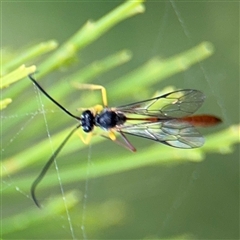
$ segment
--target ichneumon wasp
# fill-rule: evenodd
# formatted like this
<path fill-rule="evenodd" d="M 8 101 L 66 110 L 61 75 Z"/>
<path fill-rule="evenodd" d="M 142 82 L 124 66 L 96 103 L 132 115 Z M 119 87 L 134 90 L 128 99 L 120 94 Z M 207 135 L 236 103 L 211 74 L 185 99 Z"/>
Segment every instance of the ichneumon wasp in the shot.
<path fill-rule="evenodd" d="M 198 90 L 186 89 L 174 91 L 157 97 L 117 107 L 108 107 L 107 100 L 106 89 L 100 85 L 82 84 L 75 86 L 83 89 L 100 90 L 102 94 L 103 105 L 97 105 L 90 109 L 84 110 L 80 116 L 76 116 L 70 112 L 64 107 L 50 96 L 38 83 L 30 74 L 29 79 L 34 83 L 41 92 L 67 114 L 78 121 L 77 125 L 66 137 L 47 162 L 40 173 L 31 186 L 31 195 L 36 205 L 40 207 L 35 194 L 36 188 L 59 153 L 71 136 L 81 127 L 84 132 L 88 133 L 88 137 L 84 139 L 80 136 L 84 143 L 89 143 L 95 127 L 99 127 L 104 130 L 106 134 L 100 135 L 117 143 L 134 152 L 136 151 L 135 147 L 129 142 L 125 135 L 128 134 L 156 141 L 176 148 L 189 149 L 200 147 L 204 144 L 204 137 L 199 133 L 195 127 L 204 127 L 216 125 L 221 122 L 221 119 L 212 115 L 199 115 L 191 116 L 202 104 L 205 98 L 204 94 Z M 117 140 L 115 132 L 120 134 L 124 141 L 123 143 Z"/>

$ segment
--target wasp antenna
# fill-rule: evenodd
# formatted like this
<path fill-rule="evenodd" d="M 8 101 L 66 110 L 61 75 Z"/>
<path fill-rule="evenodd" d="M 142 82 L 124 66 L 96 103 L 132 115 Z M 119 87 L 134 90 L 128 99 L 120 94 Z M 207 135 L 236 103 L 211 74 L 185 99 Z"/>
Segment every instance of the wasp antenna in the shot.
<path fill-rule="evenodd" d="M 79 124 L 71 131 L 60 145 L 50 158 L 45 165 L 37 178 L 36 178 L 31 187 L 31 195 L 34 202 L 40 209 L 41 207 L 41 206 L 38 201 L 35 194 L 36 188 L 43 178 L 50 167 L 51 165 L 54 161 L 57 156 L 69 139 L 73 134 L 81 125 L 82 124 Z"/>
<path fill-rule="evenodd" d="M 77 116 L 74 115 L 65 108 L 54 99 L 42 88 L 39 84 L 32 76 L 33 75 L 28 75 L 28 76 L 30 79 L 37 87 L 42 93 L 54 103 L 67 114 L 72 117 L 78 120 L 81 120 L 81 118 Z"/>

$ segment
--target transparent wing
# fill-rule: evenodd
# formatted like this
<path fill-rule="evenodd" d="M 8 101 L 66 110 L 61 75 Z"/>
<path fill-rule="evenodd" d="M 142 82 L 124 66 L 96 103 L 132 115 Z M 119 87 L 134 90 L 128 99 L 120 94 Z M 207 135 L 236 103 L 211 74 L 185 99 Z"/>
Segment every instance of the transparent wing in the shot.
<path fill-rule="evenodd" d="M 189 89 L 181 90 L 176 91 L 160 96 L 150 99 L 130 104 L 122 106 L 115 108 L 115 110 L 124 113 L 143 115 L 151 116 L 164 117 L 162 118 L 171 117 L 182 117 L 190 115 L 196 111 L 200 107 L 204 101 L 205 97 L 201 91 Z"/>
<path fill-rule="evenodd" d="M 126 126 L 122 126 L 118 131 L 128 134 L 134 135 L 136 136 L 145 138 L 159 142 L 169 145 L 173 147 L 187 149 L 201 147 L 204 143 L 204 139 L 202 136 L 190 123 L 175 119 L 170 119 L 172 120 L 167 120 L 155 122 L 145 122 L 137 124 L 130 124 Z"/>

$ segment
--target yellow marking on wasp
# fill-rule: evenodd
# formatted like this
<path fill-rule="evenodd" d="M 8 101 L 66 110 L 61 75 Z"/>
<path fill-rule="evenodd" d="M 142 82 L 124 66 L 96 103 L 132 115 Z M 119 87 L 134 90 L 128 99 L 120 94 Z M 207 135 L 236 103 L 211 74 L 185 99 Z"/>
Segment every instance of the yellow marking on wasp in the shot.
<path fill-rule="evenodd" d="M 106 90 L 103 86 L 99 85 L 89 84 L 83 84 L 75 82 L 72 82 L 73 86 L 79 89 L 97 90 L 100 90 L 102 94 L 102 99 L 104 107 L 107 107 L 108 106 L 107 99 L 107 95 Z"/>

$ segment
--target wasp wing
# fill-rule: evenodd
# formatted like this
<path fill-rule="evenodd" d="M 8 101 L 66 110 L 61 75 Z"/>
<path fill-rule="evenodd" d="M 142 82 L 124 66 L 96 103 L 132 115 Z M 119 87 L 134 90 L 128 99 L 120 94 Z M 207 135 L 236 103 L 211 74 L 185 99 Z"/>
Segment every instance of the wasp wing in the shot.
<path fill-rule="evenodd" d="M 130 104 L 121 106 L 114 109 L 115 110 L 124 113 L 152 116 L 156 116 L 162 118 L 172 117 L 174 118 L 186 116 L 190 115 L 196 111 L 200 107 L 204 101 L 205 97 L 201 91 L 190 89 L 180 90 L 176 91 L 163 95 L 150 99 Z"/>
<path fill-rule="evenodd" d="M 155 122 L 144 122 L 142 123 L 125 125 L 116 130 L 128 134 L 145 138 L 159 142 L 169 145 L 173 147 L 187 149 L 201 147 L 204 143 L 204 139 L 200 133 L 190 123 L 176 119 L 169 119 L 171 120 L 166 120 Z"/>

